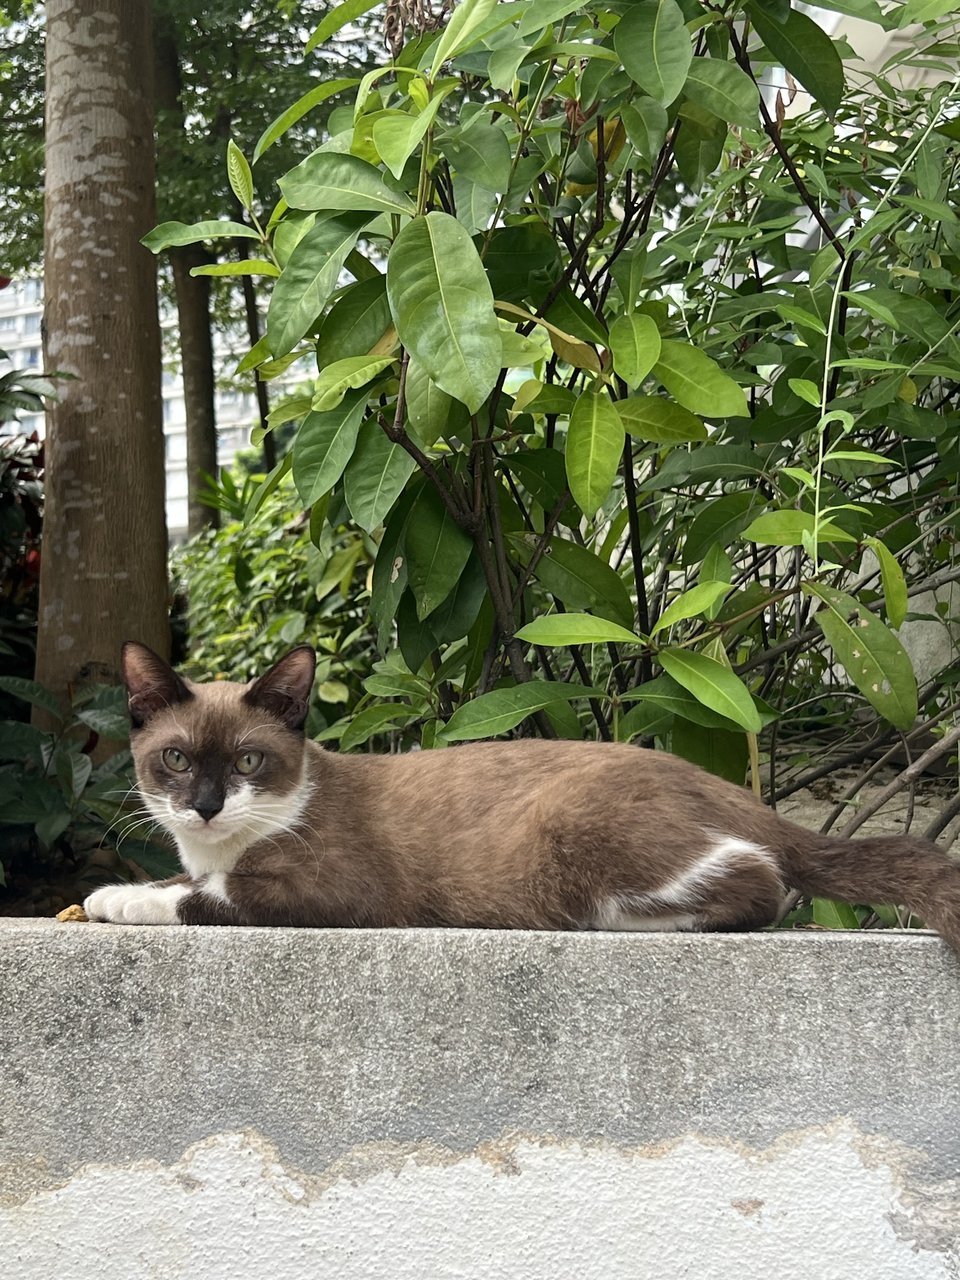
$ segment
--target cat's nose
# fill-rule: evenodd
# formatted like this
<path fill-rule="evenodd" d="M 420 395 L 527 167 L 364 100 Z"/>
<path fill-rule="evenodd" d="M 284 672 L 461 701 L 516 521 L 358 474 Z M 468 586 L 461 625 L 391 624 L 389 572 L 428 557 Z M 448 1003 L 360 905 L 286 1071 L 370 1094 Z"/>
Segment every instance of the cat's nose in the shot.
<path fill-rule="evenodd" d="M 194 805 L 195 811 L 203 818 L 205 822 L 209 822 L 223 808 L 222 803 L 211 801 L 199 802 Z"/>

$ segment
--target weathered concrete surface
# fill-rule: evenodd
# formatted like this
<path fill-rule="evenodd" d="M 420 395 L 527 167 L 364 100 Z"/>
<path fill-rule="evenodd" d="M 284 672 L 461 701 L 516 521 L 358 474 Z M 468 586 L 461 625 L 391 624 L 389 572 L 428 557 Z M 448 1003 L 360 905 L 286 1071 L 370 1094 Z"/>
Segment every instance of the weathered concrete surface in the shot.
<path fill-rule="evenodd" d="M 340 1280 L 581 1277 L 718 1280 L 775 1274 L 782 1280 L 946 1280 L 960 1275 L 960 963 L 937 938 L 919 934 L 569 935 L 451 931 L 323 931 L 141 928 L 3 921 L 0 925 L 0 1266 L 16 1280 L 282 1280 L 329 1275 Z"/>

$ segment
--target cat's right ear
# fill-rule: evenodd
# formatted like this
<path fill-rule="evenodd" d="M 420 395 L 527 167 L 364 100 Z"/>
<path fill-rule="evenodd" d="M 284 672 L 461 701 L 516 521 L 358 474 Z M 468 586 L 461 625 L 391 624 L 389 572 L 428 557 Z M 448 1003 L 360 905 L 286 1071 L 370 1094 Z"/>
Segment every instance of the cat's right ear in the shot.
<path fill-rule="evenodd" d="M 128 641 L 121 646 L 121 670 L 128 692 L 128 706 L 132 724 L 135 729 L 140 728 L 156 713 L 172 705 L 190 700 L 194 697 L 185 683 L 166 661 L 144 644 Z"/>

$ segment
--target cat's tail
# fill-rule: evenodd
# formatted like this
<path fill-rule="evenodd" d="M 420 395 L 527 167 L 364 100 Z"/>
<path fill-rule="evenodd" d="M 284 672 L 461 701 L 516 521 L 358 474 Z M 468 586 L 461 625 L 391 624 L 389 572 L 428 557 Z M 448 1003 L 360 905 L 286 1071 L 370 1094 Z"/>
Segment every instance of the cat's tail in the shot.
<path fill-rule="evenodd" d="M 811 835 L 807 841 L 796 843 L 787 858 L 786 877 L 791 886 L 805 894 L 837 899 L 851 903 L 869 903 L 904 906 L 943 936 L 955 949 L 960 950 L 960 862 L 953 860 L 935 844 L 917 837 L 880 837 L 857 839 Z"/>

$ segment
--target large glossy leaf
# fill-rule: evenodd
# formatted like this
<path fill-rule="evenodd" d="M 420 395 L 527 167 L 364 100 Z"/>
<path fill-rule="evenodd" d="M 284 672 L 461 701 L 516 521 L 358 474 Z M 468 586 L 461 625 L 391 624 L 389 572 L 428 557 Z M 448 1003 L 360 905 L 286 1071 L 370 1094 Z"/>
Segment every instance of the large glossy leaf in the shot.
<path fill-rule="evenodd" d="M 625 429 L 632 435 L 640 439 L 668 445 L 707 439 L 707 431 L 701 420 L 684 408 L 659 396 L 634 396 L 614 403 Z"/>
<path fill-rule="evenodd" d="M 487 584 L 478 552 L 473 550 L 452 592 L 425 620 L 428 624 L 438 644 L 451 644 L 467 635 L 477 618 L 487 594 Z"/>
<path fill-rule="evenodd" d="M 771 55 L 832 115 L 839 107 L 844 91 L 843 65 L 831 38 L 808 16 L 796 9 L 791 9 L 785 22 L 779 22 L 766 13 L 765 0 L 749 0 L 748 9 L 755 30 Z"/>
<path fill-rule="evenodd" d="M 483 189 L 498 192 L 506 191 L 510 176 L 512 155 L 510 146 L 503 129 L 487 119 L 482 119 L 453 135 L 444 142 L 441 149 L 455 171 Z"/>
<path fill-rule="evenodd" d="M 598 694 L 596 690 L 564 682 L 538 680 L 508 688 L 498 689 L 473 699 L 455 712 L 442 732 L 443 739 L 450 742 L 491 738 L 506 733 L 534 713 L 557 703 Z"/>
<path fill-rule="evenodd" d="M 280 357 L 292 351 L 300 340 L 315 323 L 336 287 L 345 259 L 354 247 L 360 231 L 369 218 L 369 214 L 345 213 L 319 222 L 313 226 L 296 246 L 273 290 L 267 318 L 267 337 L 274 357 Z"/>
<path fill-rule="evenodd" d="M 636 390 L 659 359 L 661 348 L 661 336 L 655 321 L 648 315 L 641 313 L 628 313 L 617 318 L 611 326 L 609 333 L 609 346 L 612 354 L 614 371 L 632 390 Z"/>
<path fill-rule="evenodd" d="M 386 285 L 393 317 L 402 343 L 413 354 L 436 385 L 476 413 L 500 375 L 502 344 L 490 286 L 475 246 L 463 226 L 446 213 L 434 212 L 414 220 L 401 230 L 389 253 Z"/>
<path fill-rule="evenodd" d="M 367 355 L 392 324 L 392 320 L 386 295 L 386 279 L 379 272 L 375 277 L 352 284 L 336 299 L 324 319 L 317 343 L 317 363 L 320 368 L 349 357 Z"/>
<path fill-rule="evenodd" d="M 673 724 L 670 736 L 670 749 L 672 753 L 694 764 L 714 775 L 743 787 L 748 765 L 749 751 L 746 734 L 739 731 L 701 726 L 683 718 L 676 718 Z"/>
<path fill-rule="evenodd" d="M 415 467 L 415 462 L 402 447 L 392 442 L 376 422 L 369 422 L 361 430 L 355 451 L 346 469 L 344 477 L 344 496 L 351 514 L 358 525 L 368 533 L 381 524 L 406 484 Z"/>
<path fill-rule="evenodd" d="M 613 568 L 588 548 L 563 538 L 553 537 L 536 565 L 535 575 L 545 588 L 571 610 L 590 610 L 629 629 L 633 626 L 633 607 L 626 586 Z M 539 540 L 535 534 L 515 534 L 510 539 L 523 563 L 527 563 Z"/>
<path fill-rule="evenodd" d="M 418 115 L 411 115 L 403 111 L 386 112 L 374 121 L 372 133 L 374 144 L 381 158 L 394 175 L 399 179 L 410 156 L 420 143 L 433 122 L 445 96 L 439 92 Z"/>
<path fill-rule="evenodd" d="M 418 619 L 424 619 L 444 601 L 457 584 L 472 549 L 472 541 L 455 523 L 446 506 L 432 485 L 425 485 L 411 510 L 404 537 L 408 582 L 416 600 Z"/>
<path fill-rule="evenodd" d="M 638 701 L 658 708 L 662 713 L 685 718 L 696 724 L 708 727 L 732 729 L 735 723 L 701 703 L 690 691 L 669 676 L 664 674 L 620 696 L 623 702 Z"/>
<path fill-rule="evenodd" d="M 680 126 L 675 138 L 674 148 L 678 170 L 685 183 L 694 191 L 699 191 L 707 179 L 720 165 L 729 128 L 725 121 L 688 99 L 682 105 L 679 112 Z"/>
<path fill-rule="evenodd" d="M 0 689 L 20 700 L 44 710 L 58 720 L 62 719 L 63 709 L 58 698 L 53 692 L 38 681 L 15 676 L 0 676 Z"/>
<path fill-rule="evenodd" d="M 732 62 L 713 58 L 695 57 L 692 63 L 684 85 L 684 94 L 691 101 L 724 121 L 749 128 L 758 128 L 759 96 L 756 86 L 749 76 Z"/>
<path fill-rule="evenodd" d="M 614 46 L 630 78 L 652 97 L 665 106 L 671 104 L 683 88 L 692 60 L 692 44 L 682 11 L 675 0 L 645 0 L 630 6 L 614 31 Z"/>
<path fill-rule="evenodd" d="M 343 473 L 353 453 L 366 404 L 366 395 L 362 390 L 347 394 L 340 406 L 325 412 L 312 412 L 305 417 L 293 445 L 293 474 L 297 489 L 305 506 L 311 506 L 330 490 Z"/>
<path fill-rule="evenodd" d="M 584 513 L 592 517 L 603 503 L 609 493 L 617 472 L 625 438 L 624 426 L 613 403 L 605 393 L 582 392 L 570 415 L 565 459 L 568 482 L 573 498 Z"/>
<path fill-rule="evenodd" d="M 690 411 L 710 417 L 749 416 L 749 410 L 744 390 L 710 358 L 703 352 L 689 344 L 673 340 L 663 340 L 660 357 L 653 370 L 654 375 L 675 398 L 678 402 Z"/>
<path fill-rule="evenodd" d="M 407 587 L 407 558 L 404 546 L 405 534 L 411 511 L 422 489 L 423 481 L 414 480 L 401 495 L 385 524 L 373 570 L 370 607 L 371 616 L 377 625 L 377 645 L 381 652 L 386 652 L 401 599 Z"/>
<path fill-rule="evenodd" d="M 621 117 L 630 142 L 642 158 L 652 167 L 663 145 L 668 127 L 668 118 L 664 106 L 650 97 L 640 97 L 639 99 L 621 109 Z"/>
<path fill-rule="evenodd" d="M 527 624 L 516 633 L 517 638 L 529 643 L 548 647 L 612 642 L 638 645 L 644 643 L 640 637 L 611 621 L 586 614 L 566 613 L 548 615 L 538 618 Z"/>
<path fill-rule="evenodd" d="M 403 190 L 373 165 L 355 155 L 316 151 L 280 179 L 279 184 L 284 197 L 291 208 L 307 210 L 361 210 L 413 215 L 416 207 Z"/>
<path fill-rule="evenodd" d="M 762 727 L 762 721 L 751 696 L 744 684 L 729 668 L 704 654 L 680 649 L 665 649 L 656 656 L 668 675 L 694 695 L 704 705 L 737 724 L 749 732 L 758 733 Z"/>
<path fill-rule="evenodd" d="M 902 730 L 911 728 L 917 716 L 918 700 L 916 679 L 910 659 L 900 642 L 879 618 L 847 594 L 820 583 L 805 583 L 803 593 L 820 599 L 824 605 L 816 612 L 816 619 L 835 654 L 850 678 L 869 703 L 894 726 Z"/>

